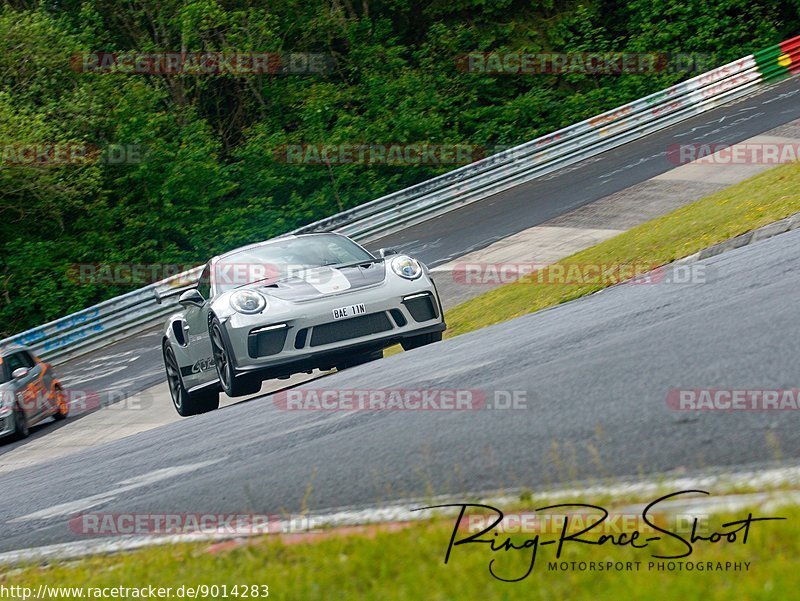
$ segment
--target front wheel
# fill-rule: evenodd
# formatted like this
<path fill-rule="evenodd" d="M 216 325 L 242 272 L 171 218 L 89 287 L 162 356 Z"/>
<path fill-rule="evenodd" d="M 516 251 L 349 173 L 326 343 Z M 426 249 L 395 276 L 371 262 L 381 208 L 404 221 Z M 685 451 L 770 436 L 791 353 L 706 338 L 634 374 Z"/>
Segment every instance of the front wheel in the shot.
<path fill-rule="evenodd" d="M 442 332 L 430 332 L 432 333 L 423 334 L 403 339 L 401 343 L 404 350 L 407 351 L 430 344 L 441 341 L 442 339 Z"/>
<path fill-rule="evenodd" d="M 56 421 L 64 420 L 68 415 L 70 406 L 68 398 L 61 387 L 57 385 L 54 391 L 56 399 L 56 412 L 53 416 Z"/>
<path fill-rule="evenodd" d="M 168 342 L 164 341 L 163 351 L 167 380 L 174 406 L 179 415 L 184 417 L 203 413 L 217 409 L 219 405 L 219 392 L 214 388 L 193 393 L 189 393 L 183 384 L 179 366 L 175 355 Z"/>
<path fill-rule="evenodd" d="M 23 409 L 18 404 L 14 410 L 15 429 L 14 436 L 15 439 L 20 440 L 27 438 L 30 433 L 27 417 Z"/>
<path fill-rule="evenodd" d="M 237 377 L 230 353 L 225 343 L 222 331 L 222 326 L 215 316 L 211 321 L 209 329 L 213 356 L 221 387 L 229 397 L 237 397 L 256 393 L 261 389 L 262 381 L 258 378 L 249 374 Z"/>

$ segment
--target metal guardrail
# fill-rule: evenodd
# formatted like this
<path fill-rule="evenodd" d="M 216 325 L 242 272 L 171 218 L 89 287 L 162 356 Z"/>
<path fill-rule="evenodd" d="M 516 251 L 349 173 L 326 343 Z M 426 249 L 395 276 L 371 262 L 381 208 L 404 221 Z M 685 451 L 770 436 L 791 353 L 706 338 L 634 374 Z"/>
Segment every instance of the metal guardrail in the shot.
<path fill-rule="evenodd" d="M 798 36 L 643 98 L 421 183 L 297 229 L 288 234 L 335 231 L 366 243 L 551 173 L 747 95 L 763 84 L 800 71 L 800 40 Z M 12 343 L 26 344 L 46 360 L 57 364 L 154 326 L 178 307 L 174 296 L 158 305 L 157 293 L 173 290 L 176 284 L 198 276 L 201 267 L 158 282 L 0 341 L 0 346 Z"/>
<path fill-rule="evenodd" d="M 362 242 L 370 242 L 426 220 L 548 174 L 679 122 L 750 93 L 762 83 L 782 77 L 786 71 L 778 59 L 785 55 L 791 65 L 800 53 L 800 36 L 786 42 L 738 60 L 656 93 L 589 119 L 419 184 L 297 229 L 290 233 L 303 233 L 333 230 L 353 237 Z"/>
<path fill-rule="evenodd" d="M 178 306 L 176 301 L 162 304 L 157 303 L 157 293 L 171 292 L 175 287 L 199 276 L 202 266 L 199 267 L 114 298 L 0 341 L 0 346 L 16 343 L 31 347 L 39 356 L 54 364 L 61 363 L 73 357 L 80 356 L 151 327 L 163 320 L 167 315 L 175 311 Z"/>

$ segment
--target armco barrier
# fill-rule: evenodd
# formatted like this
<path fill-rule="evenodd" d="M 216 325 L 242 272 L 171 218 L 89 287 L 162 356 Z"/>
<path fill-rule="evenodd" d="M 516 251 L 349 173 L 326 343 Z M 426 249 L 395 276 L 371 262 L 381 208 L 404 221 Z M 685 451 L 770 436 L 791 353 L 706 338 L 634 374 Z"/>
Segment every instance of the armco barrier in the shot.
<path fill-rule="evenodd" d="M 291 234 L 332 230 L 352 236 L 362 242 L 368 242 L 467 204 L 479 200 L 606 151 L 747 94 L 764 82 L 778 80 L 797 71 L 800 40 L 800 36 L 792 39 L 613 110 L 419 184 L 295 230 Z"/>
<path fill-rule="evenodd" d="M 789 75 L 800 73 L 800 35 L 778 45 L 755 53 L 754 57 L 764 80 L 768 82 L 779 80 Z"/>
<path fill-rule="evenodd" d="M 0 341 L 0 346 L 15 343 L 28 345 L 41 357 L 56 364 L 86 353 L 149 328 L 163 320 L 165 316 L 176 310 L 177 304 L 173 298 L 169 303 L 160 304 L 156 303 L 156 292 L 168 292 L 189 279 L 199 277 L 200 267 L 106 301 L 67 316 Z"/>
<path fill-rule="evenodd" d="M 291 234 L 335 230 L 366 243 L 548 174 L 749 94 L 762 85 L 800 72 L 800 40 L 799 36 L 628 104 L 429 180 L 295 230 Z M 198 276 L 200 267 L 110 300 L 0 341 L 0 346 L 15 342 L 29 345 L 42 357 L 55 364 L 86 353 L 153 326 L 178 307 L 173 296 L 162 304 L 156 304 L 156 291 L 171 290 L 177 281 Z"/>

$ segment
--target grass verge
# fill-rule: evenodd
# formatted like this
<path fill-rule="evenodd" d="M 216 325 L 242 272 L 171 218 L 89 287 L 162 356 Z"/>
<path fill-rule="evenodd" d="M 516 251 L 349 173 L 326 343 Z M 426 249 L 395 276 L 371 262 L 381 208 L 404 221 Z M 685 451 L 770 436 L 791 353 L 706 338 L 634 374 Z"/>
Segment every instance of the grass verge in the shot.
<path fill-rule="evenodd" d="M 571 265 L 642 265 L 659 266 L 687 256 L 720 242 L 786 217 L 800 210 L 800 164 L 790 164 L 773 169 L 636 227 L 613 238 L 571 256 L 544 270 L 566 269 Z M 444 336 L 451 337 L 572 300 L 597 291 L 614 283 L 568 283 L 543 285 L 531 282 L 530 278 L 524 278 L 519 282 L 502 286 L 468 301 L 447 312 L 448 329 Z M 545 277 L 544 281 L 558 280 Z"/>
<path fill-rule="evenodd" d="M 682 553 L 683 544 L 667 538 L 646 549 L 574 544 L 566 546 L 559 562 L 631 562 L 630 569 L 591 571 L 571 568 L 551 570 L 550 562 L 555 560 L 555 545 L 540 548 L 532 574 L 517 583 L 502 582 L 489 575 L 489 562 L 495 557 L 494 572 L 509 579 L 524 575 L 530 563 L 530 551 L 491 552 L 486 545 L 466 545 L 455 548 L 447 565 L 442 563 L 455 520 L 442 518 L 412 524 L 402 529 L 371 529 L 369 534 L 343 535 L 334 532 L 314 540 L 289 543 L 276 537 L 262 537 L 234 547 L 193 543 L 159 547 L 65 563 L 17 568 L 0 575 L 1 587 L 78 587 L 172 587 L 173 591 L 182 586 L 267 585 L 271 599 L 509 599 L 666 599 L 670 600 L 791 599 L 799 581 L 795 559 L 800 551 L 800 508 L 753 510 L 754 517 L 785 517 L 786 521 L 753 523 L 746 542 L 696 543 L 694 552 L 679 569 L 658 569 L 659 561 L 650 555 Z M 707 533 L 718 530 L 725 521 L 746 518 L 747 511 L 710 517 Z M 711 571 L 708 562 L 740 563 L 740 570 Z M 49 598 L 78 598 L 78 593 L 54 595 L 51 589 Z M 513 540 L 519 546 L 533 534 L 515 535 Z M 558 532 L 542 534 L 542 540 L 558 539 Z M 208 591 L 194 598 L 212 598 Z M 695 567 L 689 572 L 686 567 L 688 561 Z"/>

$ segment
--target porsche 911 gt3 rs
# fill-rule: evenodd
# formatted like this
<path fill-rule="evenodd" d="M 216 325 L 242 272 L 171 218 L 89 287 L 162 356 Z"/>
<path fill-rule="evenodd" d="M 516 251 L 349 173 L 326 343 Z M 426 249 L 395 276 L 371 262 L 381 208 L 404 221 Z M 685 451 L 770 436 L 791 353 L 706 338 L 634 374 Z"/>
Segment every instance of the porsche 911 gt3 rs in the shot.
<path fill-rule="evenodd" d="M 282 237 L 240 248 L 208 261 L 195 287 L 181 293 L 179 300 L 182 310 L 168 318 L 163 337 L 162 351 L 172 400 L 179 414 L 185 416 L 217 409 L 220 390 L 233 397 L 256 393 L 265 379 L 281 378 L 315 369 L 341 369 L 381 358 L 386 347 L 399 343 L 407 350 L 441 340 L 445 324 L 440 299 L 426 266 L 411 257 L 383 249 L 377 257 L 343 235 L 328 233 Z"/>

